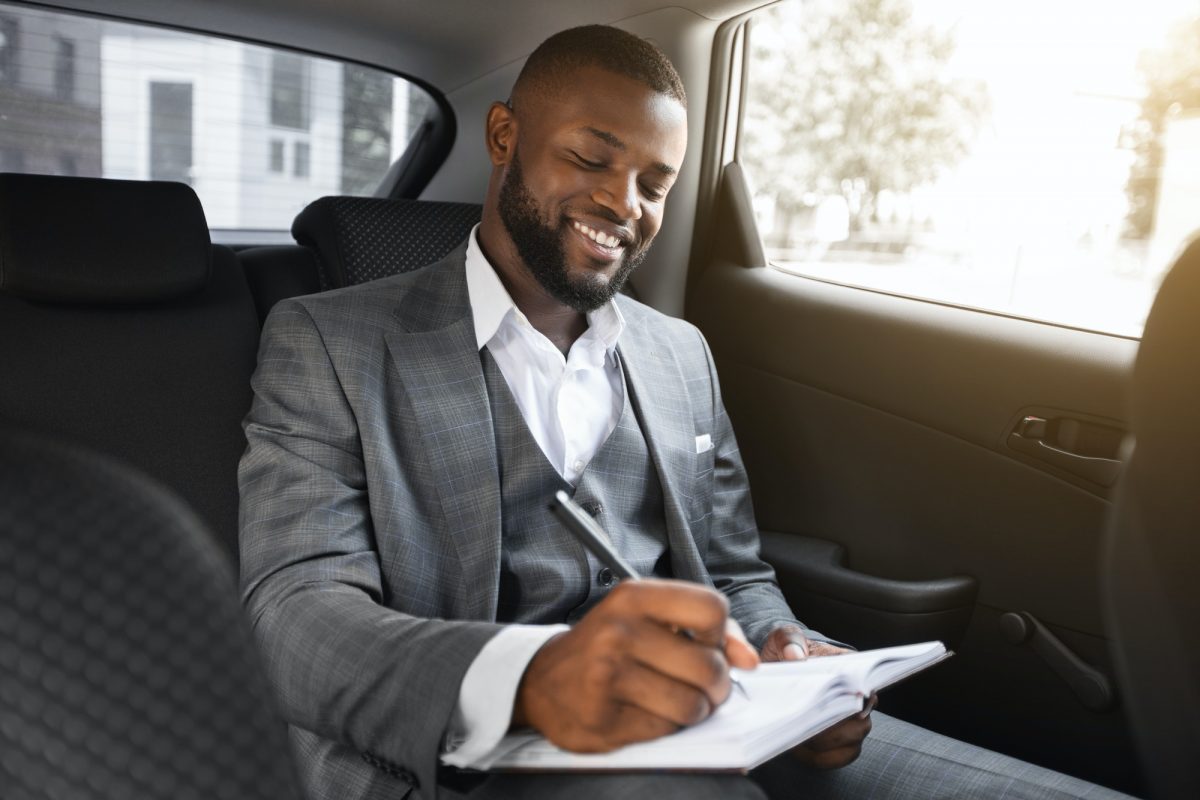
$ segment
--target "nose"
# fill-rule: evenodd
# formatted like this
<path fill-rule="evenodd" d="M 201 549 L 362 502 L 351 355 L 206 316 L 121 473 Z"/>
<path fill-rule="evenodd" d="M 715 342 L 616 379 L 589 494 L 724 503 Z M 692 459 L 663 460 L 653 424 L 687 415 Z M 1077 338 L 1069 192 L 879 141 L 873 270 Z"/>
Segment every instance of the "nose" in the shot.
<path fill-rule="evenodd" d="M 638 221 L 643 215 L 635 176 L 616 173 L 605 177 L 592 191 L 591 196 L 594 202 L 612 211 L 622 221 L 629 220 Z"/>

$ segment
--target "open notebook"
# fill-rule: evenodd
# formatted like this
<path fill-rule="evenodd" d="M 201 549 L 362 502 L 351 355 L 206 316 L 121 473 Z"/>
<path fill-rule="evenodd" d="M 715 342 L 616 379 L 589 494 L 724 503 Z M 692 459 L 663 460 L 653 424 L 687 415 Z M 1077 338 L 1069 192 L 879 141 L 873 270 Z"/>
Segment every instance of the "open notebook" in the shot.
<path fill-rule="evenodd" d="M 475 769 L 547 771 L 670 770 L 747 771 L 862 709 L 867 695 L 951 656 L 941 642 L 929 642 L 794 662 L 766 663 L 751 671 L 733 670 L 746 690 L 746 697 L 736 690 L 713 715 L 701 723 L 668 736 L 601 754 L 581 754 L 561 750 L 535 732 L 515 732 L 505 737 L 491 752 L 470 766 Z"/>

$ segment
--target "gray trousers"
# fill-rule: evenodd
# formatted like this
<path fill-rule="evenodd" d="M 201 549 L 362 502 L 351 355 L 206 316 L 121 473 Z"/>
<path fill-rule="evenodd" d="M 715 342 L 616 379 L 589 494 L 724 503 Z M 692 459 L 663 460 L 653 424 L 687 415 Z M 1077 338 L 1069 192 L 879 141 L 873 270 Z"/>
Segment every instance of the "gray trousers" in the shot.
<path fill-rule="evenodd" d="M 1070 798 L 1113 800 L 1127 795 L 946 737 L 876 712 L 872 714 L 873 727 L 858 760 L 841 770 L 819 771 L 806 768 L 786 754 L 756 770 L 750 778 L 726 775 L 674 774 L 583 775 L 566 773 L 541 775 L 494 775 L 466 795 L 449 795 L 477 800 L 525 799 L 604 800 L 645 797 L 654 800 L 717 800 L 744 798 L 780 800 L 874 800 L 878 798 L 916 800 L 1062 800 Z"/>

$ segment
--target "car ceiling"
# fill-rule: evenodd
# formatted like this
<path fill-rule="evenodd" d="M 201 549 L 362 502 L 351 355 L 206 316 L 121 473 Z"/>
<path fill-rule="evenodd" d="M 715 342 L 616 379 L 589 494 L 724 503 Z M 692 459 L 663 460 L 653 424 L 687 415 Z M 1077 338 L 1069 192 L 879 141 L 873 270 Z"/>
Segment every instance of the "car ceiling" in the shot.
<path fill-rule="evenodd" d="M 614 23 L 665 8 L 681 8 L 708 20 L 722 20 L 769 3 L 762 0 L 530 0 L 436 0 L 288 0 L 286 5 L 274 0 L 53 0 L 34 5 L 103 13 L 115 17 L 157 23 L 290 46 L 299 49 L 367 63 L 423 79 L 447 93 L 529 53 L 542 40 L 556 31 L 586 23 Z"/>

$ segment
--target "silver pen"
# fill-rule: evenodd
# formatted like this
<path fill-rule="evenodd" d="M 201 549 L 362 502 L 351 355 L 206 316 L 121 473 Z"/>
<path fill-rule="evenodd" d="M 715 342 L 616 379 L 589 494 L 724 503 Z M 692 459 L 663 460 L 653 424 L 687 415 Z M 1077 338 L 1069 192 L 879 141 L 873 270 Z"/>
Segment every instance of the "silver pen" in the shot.
<path fill-rule="evenodd" d="M 550 510 L 565 528 L 571 533 L 599 560 L 613 572 L 618 579 L 635 581 L 641 579 L 632 566 L 615 550 L 607 533 L 585 510 L 573 501 L 565 491 L 558 490 L 550 506 Z M 731 683 L 749 700 L 748 692 L 736 676 L 730 674 Z M 682 631 L 683 635 L 688 635 L 688 631 Z"/>

